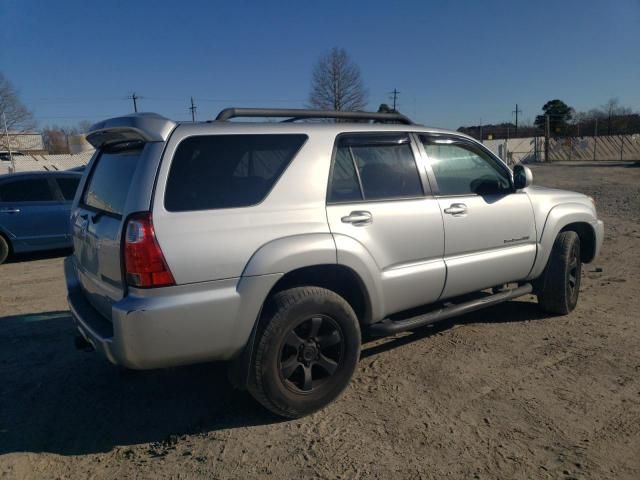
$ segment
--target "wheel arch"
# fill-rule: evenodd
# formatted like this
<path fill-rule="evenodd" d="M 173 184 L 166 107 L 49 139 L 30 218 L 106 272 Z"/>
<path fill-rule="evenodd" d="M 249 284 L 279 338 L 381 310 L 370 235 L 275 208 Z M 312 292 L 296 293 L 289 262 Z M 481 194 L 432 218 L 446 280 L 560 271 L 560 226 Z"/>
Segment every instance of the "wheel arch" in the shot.
<path fill-rule="evenodd" d="M 287 289 L 302 286 L 314 286 L 321 287 L 336 293 L 346 300 L 352 307 L 361 325 L 371 322 L 371 298 L 362 279 L 355 271 L 345 265 L 335 264 L 322 264 L 302 267 L 289 272 L 279 279 L 268 294 L 267 299 L 279 292 Z"/>
<path fill-rule="evenodd" d="M 592 225 L 587 222 L 574 222 L 564 226 L 558 233 L 566 231 L 573 231 L 578 234 L 580 241 L 580 255 L 582 263 L 589 263 L 594 259 L 596 250 L 596 234 Z"/>
<path fill-rule="evenodd" d="M 556 238 L 563 231 L 575 231 L 579 236 L 581 243 L 581 259 L 583 263 L 590 263 L 594 258 L 597 251 L 597 239 L 594 224 L 596 220 L 593 211 L 587 205 L 579 203 L 569 203 L 556 206 L 550 210 L 545 221 L 538 247 L 538 254 L 528 279 L 535 279 L 541 275 L 547 263 Z"/>

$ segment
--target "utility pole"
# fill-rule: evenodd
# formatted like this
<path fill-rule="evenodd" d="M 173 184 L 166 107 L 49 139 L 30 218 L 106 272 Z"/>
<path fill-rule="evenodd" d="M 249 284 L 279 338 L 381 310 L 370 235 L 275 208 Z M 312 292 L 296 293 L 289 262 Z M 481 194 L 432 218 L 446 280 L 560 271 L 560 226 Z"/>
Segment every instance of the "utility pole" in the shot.
<path fill-rule="evenodd" d="M 3 110 L 2 115 L 3 119 L 5 134 L 7 143 L 7 147 L 9 154 L 11 166 L 11 173 L 15 173 L 15 165 L 10 143 L 10 138 L 8 132 L 7 124 L 6 119 L 6 115 Z"/>
<path fill-rule="evenodd" d="M 194 101 L 193 97 L 190 98 L 191 102 L 191 107 L 190 105 L 189 109 L 191 112 L 192 118 L 192 122 L 195 123 L 195 118 L 197 107 L 194 103 Z"/>
<path fill-rule="evenodd" d="M 545 118 L 545 162 L 549 162 L 550 161 L 549 154 L 549 150 L 550 124 L 550 115 L 546 113 Z"/>
<path fill-rule="evenodd" d="M 394 88 L 395 89 L 391 92 L 389 93 L 393 95 L 393 112 L 396 112 L 397 98 L 397 96 L 401 93 Z"/>
<path fill-rule="evenodd" d="M 517 138 L 518 134 L 518 114 L 523 112 L 518 108 L 518 104 L 516 104 L 515 106 L 515 110 L 511 112 L 514 113 L 515 113 L 515 131 L 514 138 Z"/>
<path fill-rule="evenodd" d="M 135 92 L 133 94 L 126 98 L 133 100 L 134 112 L 136 113 L 138 112 L 137 107 L 137 100 L 141 98 L 142 97 L 137 96 Z"/>

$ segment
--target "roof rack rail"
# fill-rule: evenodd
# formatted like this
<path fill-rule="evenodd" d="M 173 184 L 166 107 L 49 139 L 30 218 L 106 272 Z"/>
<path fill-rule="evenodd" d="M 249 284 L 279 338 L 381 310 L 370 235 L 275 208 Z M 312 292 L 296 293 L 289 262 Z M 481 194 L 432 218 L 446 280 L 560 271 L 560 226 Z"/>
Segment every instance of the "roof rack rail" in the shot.
<path fill-rule="evenodd" d="M 292 122 L 301 119 L 319 119 L 323 118 L 340 119 L 363 120 L 392 121 L 409 125 L 414 124 L 409 118 L 399 113 L 382 113 L 372 112 L 350 111 L 315 110 L 305 109 L 279 109 L 257 108 L 226 108 L 217 115 L 215 121 L 226 121 L 232 118 L 243 117 L 270 117 L 287 118 L 286 122 Z"/>

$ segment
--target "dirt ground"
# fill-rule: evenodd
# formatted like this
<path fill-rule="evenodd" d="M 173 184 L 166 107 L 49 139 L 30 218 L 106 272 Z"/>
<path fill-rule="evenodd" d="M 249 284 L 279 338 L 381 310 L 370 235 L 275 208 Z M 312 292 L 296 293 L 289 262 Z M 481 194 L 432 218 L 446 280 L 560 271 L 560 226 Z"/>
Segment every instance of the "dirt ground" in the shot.
<path fill-rule="evenodd" d="M 584 269 L 579 306 L 570 316 L 551 318 L 541 314 L 530 296 L 410 334 L 366 344 L 354 381 L 340 400 L 314 416 L 294 421 L 281 421 L 268 414 L 245 393 L 230 389 L 221 365 L 206 365 L 148 372 L 126 372 L 112 366 L 96 354 L 76 351 L 73 346 L 74 331 L 66 308 L 61 258 L 24 259 L 0 267 L 0 478 L 262 478 L 270 475 L 276 478 L 547 478 L 640 479 L 640 167 L 593 165 L 534 166 L 534 183 L 578 190 L 594 196 L 607 231 L 601 258 Z"/>

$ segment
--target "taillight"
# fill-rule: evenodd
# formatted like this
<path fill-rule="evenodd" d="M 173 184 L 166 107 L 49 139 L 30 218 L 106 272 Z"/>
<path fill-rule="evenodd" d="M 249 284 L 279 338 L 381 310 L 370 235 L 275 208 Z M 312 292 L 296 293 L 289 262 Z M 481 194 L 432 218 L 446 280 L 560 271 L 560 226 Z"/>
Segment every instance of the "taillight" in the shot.
<path fill-rule="evenodd" d="M 145 288 L 175 285 L 175 281 L 165 260 L 156 238 L 150 213 L 146 212 L 131 216 L 126 227 L 124 243 L 124 260 L 127 283 L 132 286 Z"/>

